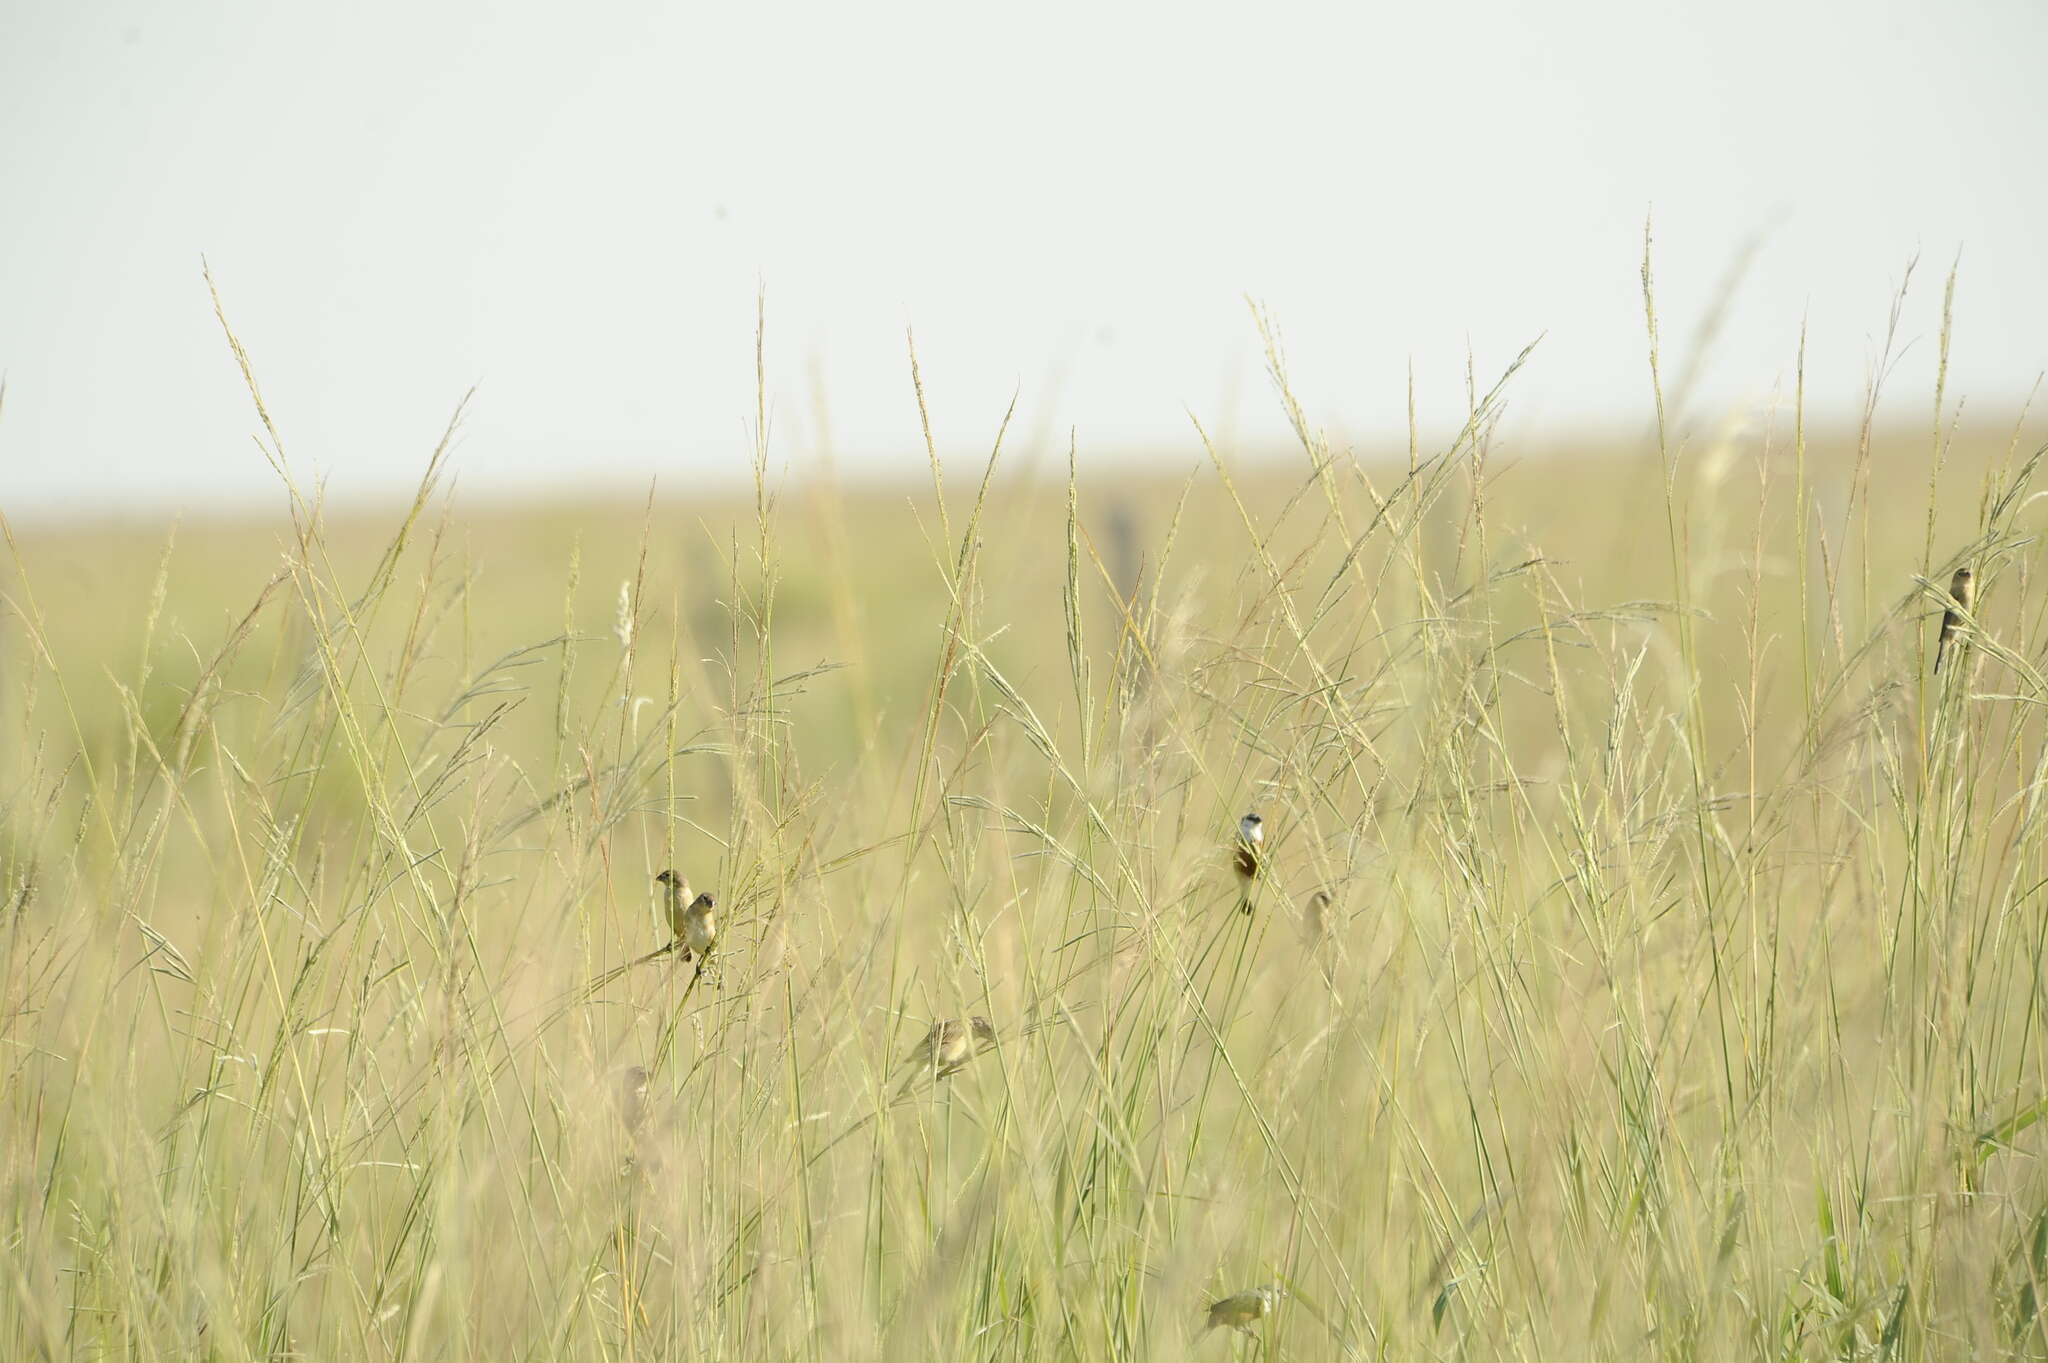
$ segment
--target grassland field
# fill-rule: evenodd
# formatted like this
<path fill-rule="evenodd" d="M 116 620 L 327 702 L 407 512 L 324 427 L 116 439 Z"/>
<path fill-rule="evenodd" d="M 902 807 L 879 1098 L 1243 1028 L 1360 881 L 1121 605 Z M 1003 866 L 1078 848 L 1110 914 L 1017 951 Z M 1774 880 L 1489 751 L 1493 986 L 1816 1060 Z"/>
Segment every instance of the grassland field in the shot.
<path fill-rule="evenodd" d="M 1504 436 L 1490 399 L 1452 441 L 1358 452 L 1302 431 L 1292 450 L 1188 449 L 1182 475 L 946 460 L 942 479 L 854 485 L 762 450 L 755 492 L 703 504 L 664 482 L 645 501 L 469 506 L 432 462 L 414 504 L 340 513 L 281 483 L 273 516 L 8 527 L 0 657 L 0 1357 L 144 1359 L 2048 1359 L 2048 1032 L 2044 1032 L 2048 754 L 2038 417 L 1957 419 L 1933 397 L 1877 425 L 1809 430 L 1799 414 L 1575 443 Z M 718 898 L 721 941 L 708 971 L 664 956 L 655 873 L 671 865 Z M 943 1078 L 903 1060 L 935 1019 L 987 1016 L 998 1041 Z M 1259 810 L 1271 851 L 1249 915 L 1237 912 L 1230 830 Z M 1203 1329 L 1208 1302 L 1268 1283 L 1285 1293 L 1247 1332 Z M 1951 570 L 1970 563 L 1980 588 L 1940 674 L 1931 667 Z"/>

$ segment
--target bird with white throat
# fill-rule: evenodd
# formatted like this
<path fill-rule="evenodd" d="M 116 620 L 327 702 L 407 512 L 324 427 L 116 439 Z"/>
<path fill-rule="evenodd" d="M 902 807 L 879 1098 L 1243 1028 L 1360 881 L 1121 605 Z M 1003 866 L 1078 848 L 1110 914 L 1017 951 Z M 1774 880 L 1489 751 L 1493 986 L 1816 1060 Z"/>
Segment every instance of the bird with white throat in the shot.
<path fill-rule="evenodd" d="M 1233 866 L 1240 888 L 1240 911 L 1248 915 L 1253 911 L 1252 897 L 1256 883 L 1263 872 L 1265 863 L 1263 821 L 1257 812 L 1248 812 L 1239 820 L 1237 840 L 1233 857 Z"/>

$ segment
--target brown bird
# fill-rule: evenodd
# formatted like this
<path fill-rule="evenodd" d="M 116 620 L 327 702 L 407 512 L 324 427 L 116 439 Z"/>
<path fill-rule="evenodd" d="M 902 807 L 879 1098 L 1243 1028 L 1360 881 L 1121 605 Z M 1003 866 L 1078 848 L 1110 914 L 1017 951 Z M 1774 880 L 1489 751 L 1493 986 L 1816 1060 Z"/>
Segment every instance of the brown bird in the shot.
<path fill-rule="evenodd" d="M 678 951 L 679 959 L 687 961 L 693 957 L 708 958 L 716 943 L 715 899 L 707 892 L 691 898 L 688 882 L 679 872 L 668 868 L 655 878 L 665 887 L 664 918 L 676 937 L 671 946 Z"/>
<path fill-rule="evenodd" d="M 905 1091 L 921 1075 L 929 1073 L 936 1079 L 947 1077 L 960 1069 L 982 1050 L 995 1044 L 996 1036 L 993 1026 L 986 1017 L 976 1015 L 965 1021 L 958 1019 L 943 1019 L 935 1022 L 906 1058 L 905 1067 L 913 1070 L 904 1087 Z"/>
<path fill-rule="evenodd" d="M 680 954 L 682 960 L 690 960 L 693 954 L 702 962 L 708 960 L 716 943 L 718 929 L 714 915 L 716 904 L 712 895 L 707 892 L 697 895 L 684 912 L 683 948 Z"/>
<path fill-rule="evenodd" d="M 1320 889 L 1309 897 L 1303 921 L 1303 931 L 1311 944 L 1318 944 L 1327 939 L 1334 926 L 1333 901 L 1329 891 Z"/>
<path fill-rule="evenodd" d="M 620 1121 L 625 1131 L 630 1134 L 638 1130 L 645 1117 L 645 1103 L 650 1077 L 647 1068 L 636 1065 L 620 1071 L 616 1077 L 615 1101 Z"/>
<path fill-rule="evenodd" d="M 672 937 L 679 939 L 684 935 L 684 913 L 693 896 L 687 879 L 678 871 L 670 867 L 660 873 L 654 878 L 665 890 L 661 920 L 670 930 Z"/>
<path fill-rule="evenodd" d="M 1948 594 L 1956 604 L 1944 612 L 1940 625 L 1933 671 L 1938 675 L 1945 654 L 1951 642 L 1963 624 L 1963 616 L 1973 608 L 1975 589 L 1973 570 L 1966 566 L 1957 569 L 1951 580 Z"/>
<path fill-rule="evenodd" d="M 645 1067 L 635 1065 L 616 1072 L 612 1077 L 610 1096 L 614 1110 L 629 1147 L 620 1157 L 619 1172 L 621 1177 L 632 1178 L 649 1172 L 658 1161 L 658 1154 L 649 1147 L 642 1129 L 646 1122 L 649 1072 Z"/>
<path fill-rule="evenodd" d="M 1268 1285 L 1226 1297 L 1209 1305 L 1205 1330 L 1221 1327 L 1228 1327 L 1256 1337 L 1253 1324 L 1275 1310 L 1285 1290 L 1275 1285 Z"/>
<path fill-rule="evenodd" d="M 1253 913 L 1252 897 L 1255 883 L 1263 871 L 1265 860 L 1263 845 L 1264 836 L 1261 816 L 1253 812 L 1244 815 L 1239 821 L 1238 836 L 1233 857 L 1233 868 L 1239 882 L 1241 897 L 1240 910 L 1247 915 Z"/>

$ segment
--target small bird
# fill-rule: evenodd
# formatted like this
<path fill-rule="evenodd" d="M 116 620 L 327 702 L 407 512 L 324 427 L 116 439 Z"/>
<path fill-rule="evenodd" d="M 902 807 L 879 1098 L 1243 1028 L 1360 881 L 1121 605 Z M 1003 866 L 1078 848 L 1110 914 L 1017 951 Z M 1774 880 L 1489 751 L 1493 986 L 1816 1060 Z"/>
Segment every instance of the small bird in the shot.
<path fill-rule="evenodd" d="M 1938 675 L 1945 654 L 1952 640 L 1963 624 L 1962 615 L 1972 610 L 1975 591 L 1974 576 L 1971 568 L 1964 566 L 1956 570 L 1951 579 L 1949 594 L 1956 604 L 1944 612 L 1940 625 L 1933 671 Z"/>
<path fill-rule="evenodd" d="M 982 1049 L 995 1043 L 995 1031 L 987 1017 L 975 1015 L 964 1023 L 958 1019 L 944 1019 L 934 1022 L 908 1058 L 919 1066 L 933 1069 L 940 1078 L 949 1075 L 962 1067 Z"/>
<path fill-rule="evenodd" d="M 716 942 L 715 898 L 707 892 L 691 898 L 688 881 L 672 868 L 657 875 L 656 880 L 666 887 L 665 918 L 675 935 L 672 947 L 678 950 L 679 959 L 689 961 L 693 954 L 700 958 L 708 958 Z"/>
<path fill-rule="evenodd" d="M 1311 945 L 1318 944 L 1327 939 L 1334 925 L 1333 902 L 1331 894 L 1327 890 L 1319 889 L 1309 897 L 1303 919 L 1303 930 Z"/>
<path fill-rule="evenodd" d="M 636 1132 L 645 1119 L 645 1102 L 649 1081 L 649 1073 L 646 1068 L 636 1065 L 620 1071 L 616 1077 L 615 1103 L 622 1127 L 629 1134 Z"/>
<path fill-rule="evenodd" d="M 1255 1336 L 1253 1324 L 1275 1310 L 1284 1290 L 1276 1285 L 1268 1285 L 1229 1296 L 1208 1305 L 1206 1330 L 1221 1327 L 1227 1327 Z"/>
<path fill-rule="evenodd" d="M 683 949 L 680 954 L 681 959 L 687 961 L 695 954 L 701 964 L 709 958 L 716 943 L 718 930 L 714 914 L 716 904 L 712 894 L 705 892 L 697 895 L 684 912 Z"/>
<path fill-rule="evenodd" d="M 976 1015 L 965 1021 L 955 1018 L 936 1021 L 908 1055 L 904 1063 L 912 1072 L 904 1085 L 904 1092 L 923 1074 L 930 1073 L 935 1079 L 949 1076 L 963 1067 L 983 1049 L 994 1045 L 996 1041 L 995 1029 L 986 1017 Z"/>
<path fill-rule="evenodd" d="M 665 888 L 662 920 L 669 928 L 673 937 L 679 939 L 684 935 L 684 914 L 692 898 L 692 892 L 686 878 L 672 867 L 661 872 L 654 879 Z"/>
<path fill-rule="evenodd" d="M 1241 893 L 1240 910 L 1247 915 L 1253 912 L 1252 897 L 1255 882 L 1264 870 L 1263 821 L 1259 814 L 1252 812 L 1244 815 L 1239 821 L 1238 836 L 1233 858 L 1233 868 L 1238 879 Z"/>

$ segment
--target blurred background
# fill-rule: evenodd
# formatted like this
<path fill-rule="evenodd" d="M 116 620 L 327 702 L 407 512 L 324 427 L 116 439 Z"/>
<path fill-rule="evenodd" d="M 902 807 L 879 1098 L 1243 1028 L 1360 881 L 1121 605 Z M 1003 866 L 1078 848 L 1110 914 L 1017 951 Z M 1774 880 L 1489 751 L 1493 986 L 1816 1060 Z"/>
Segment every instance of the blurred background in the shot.
<path fill-rule="evenodd" d="M 0 1357 L 1207 1360 L 1254 1347 L 1204 1330 L 1210 1302 L 1279 1283 L 1260 1359 L 2048 1358 L 2048 603 L 2038 568 L 2048 421 L 2027 406 L 2048 356 L 2038 3 L 1272 6 L 0 4 Z M 672 868 L 719 902 L 715 967 L 679 966 L 655 874 Z M 914 1061 L 934 1022 L 983 1016 L 999 1043 L 943 1082 Z M 1248 809 L 1270 839 L 1249 897 L 1229 869 Z M 1645 316 L 1645 224 L 1654 236 L 1657 380 Z"/>
<path fill-rule="evenodd" d="M 1961 257 L 1949 392 L 1980 414 L 2010 410 L 2048 360 L 2048 189 L 2034 169 L 2043 120 L 2028 68 L 2048 40 L 2048 14 L 2027 0 L 1962 3 L 1476 6 L 1038 4 L 1027 15 L 975 6 L 599 5 L 575 15 L 535 2 L 469 7 L 13 2 L 0 9 L 0 343 L 0 506 L 14 519 L 283 505 L 200 275 L 207 260 L 299 472 L 344 505 L 407 491 L 457 399 L 479 385 L 452 470 L 469 497 L 742 484 L 753 445 L 755 300 L 766 290 L 771 445 L 778 469 L 831 453 L 863 476 L 920 476 L 924 457 L 903 339 L 915 327 L 940 449 L 981 456 L 1015 393 L 1014 450 L 1079 443 L 1084 469 L 1131 459 L 1183 469 L 1200 457 L 1190 413 L 1229 445 L 1285 443 L 1245 300 L 1265 304 L 1284 333 L 1303 405 L 1338 442 L 1405 444 L 1411 363 L 1420 425 L 1441 439 L 1464 420 L 1469 355 L 1482 387 L 1539 334 L 1504 432 L 1639 435 L 1650 418 L 1638 266 L 1652 213 L 1668 381 L 1685 412 L 1713 420 L 1789 398 L 1802 326 L 1814 417 L 1854 423 L 1907 262 L 1922 262 L 1899 329 L 1907 420 L 1926 422 L 1944 274 Z"/>

